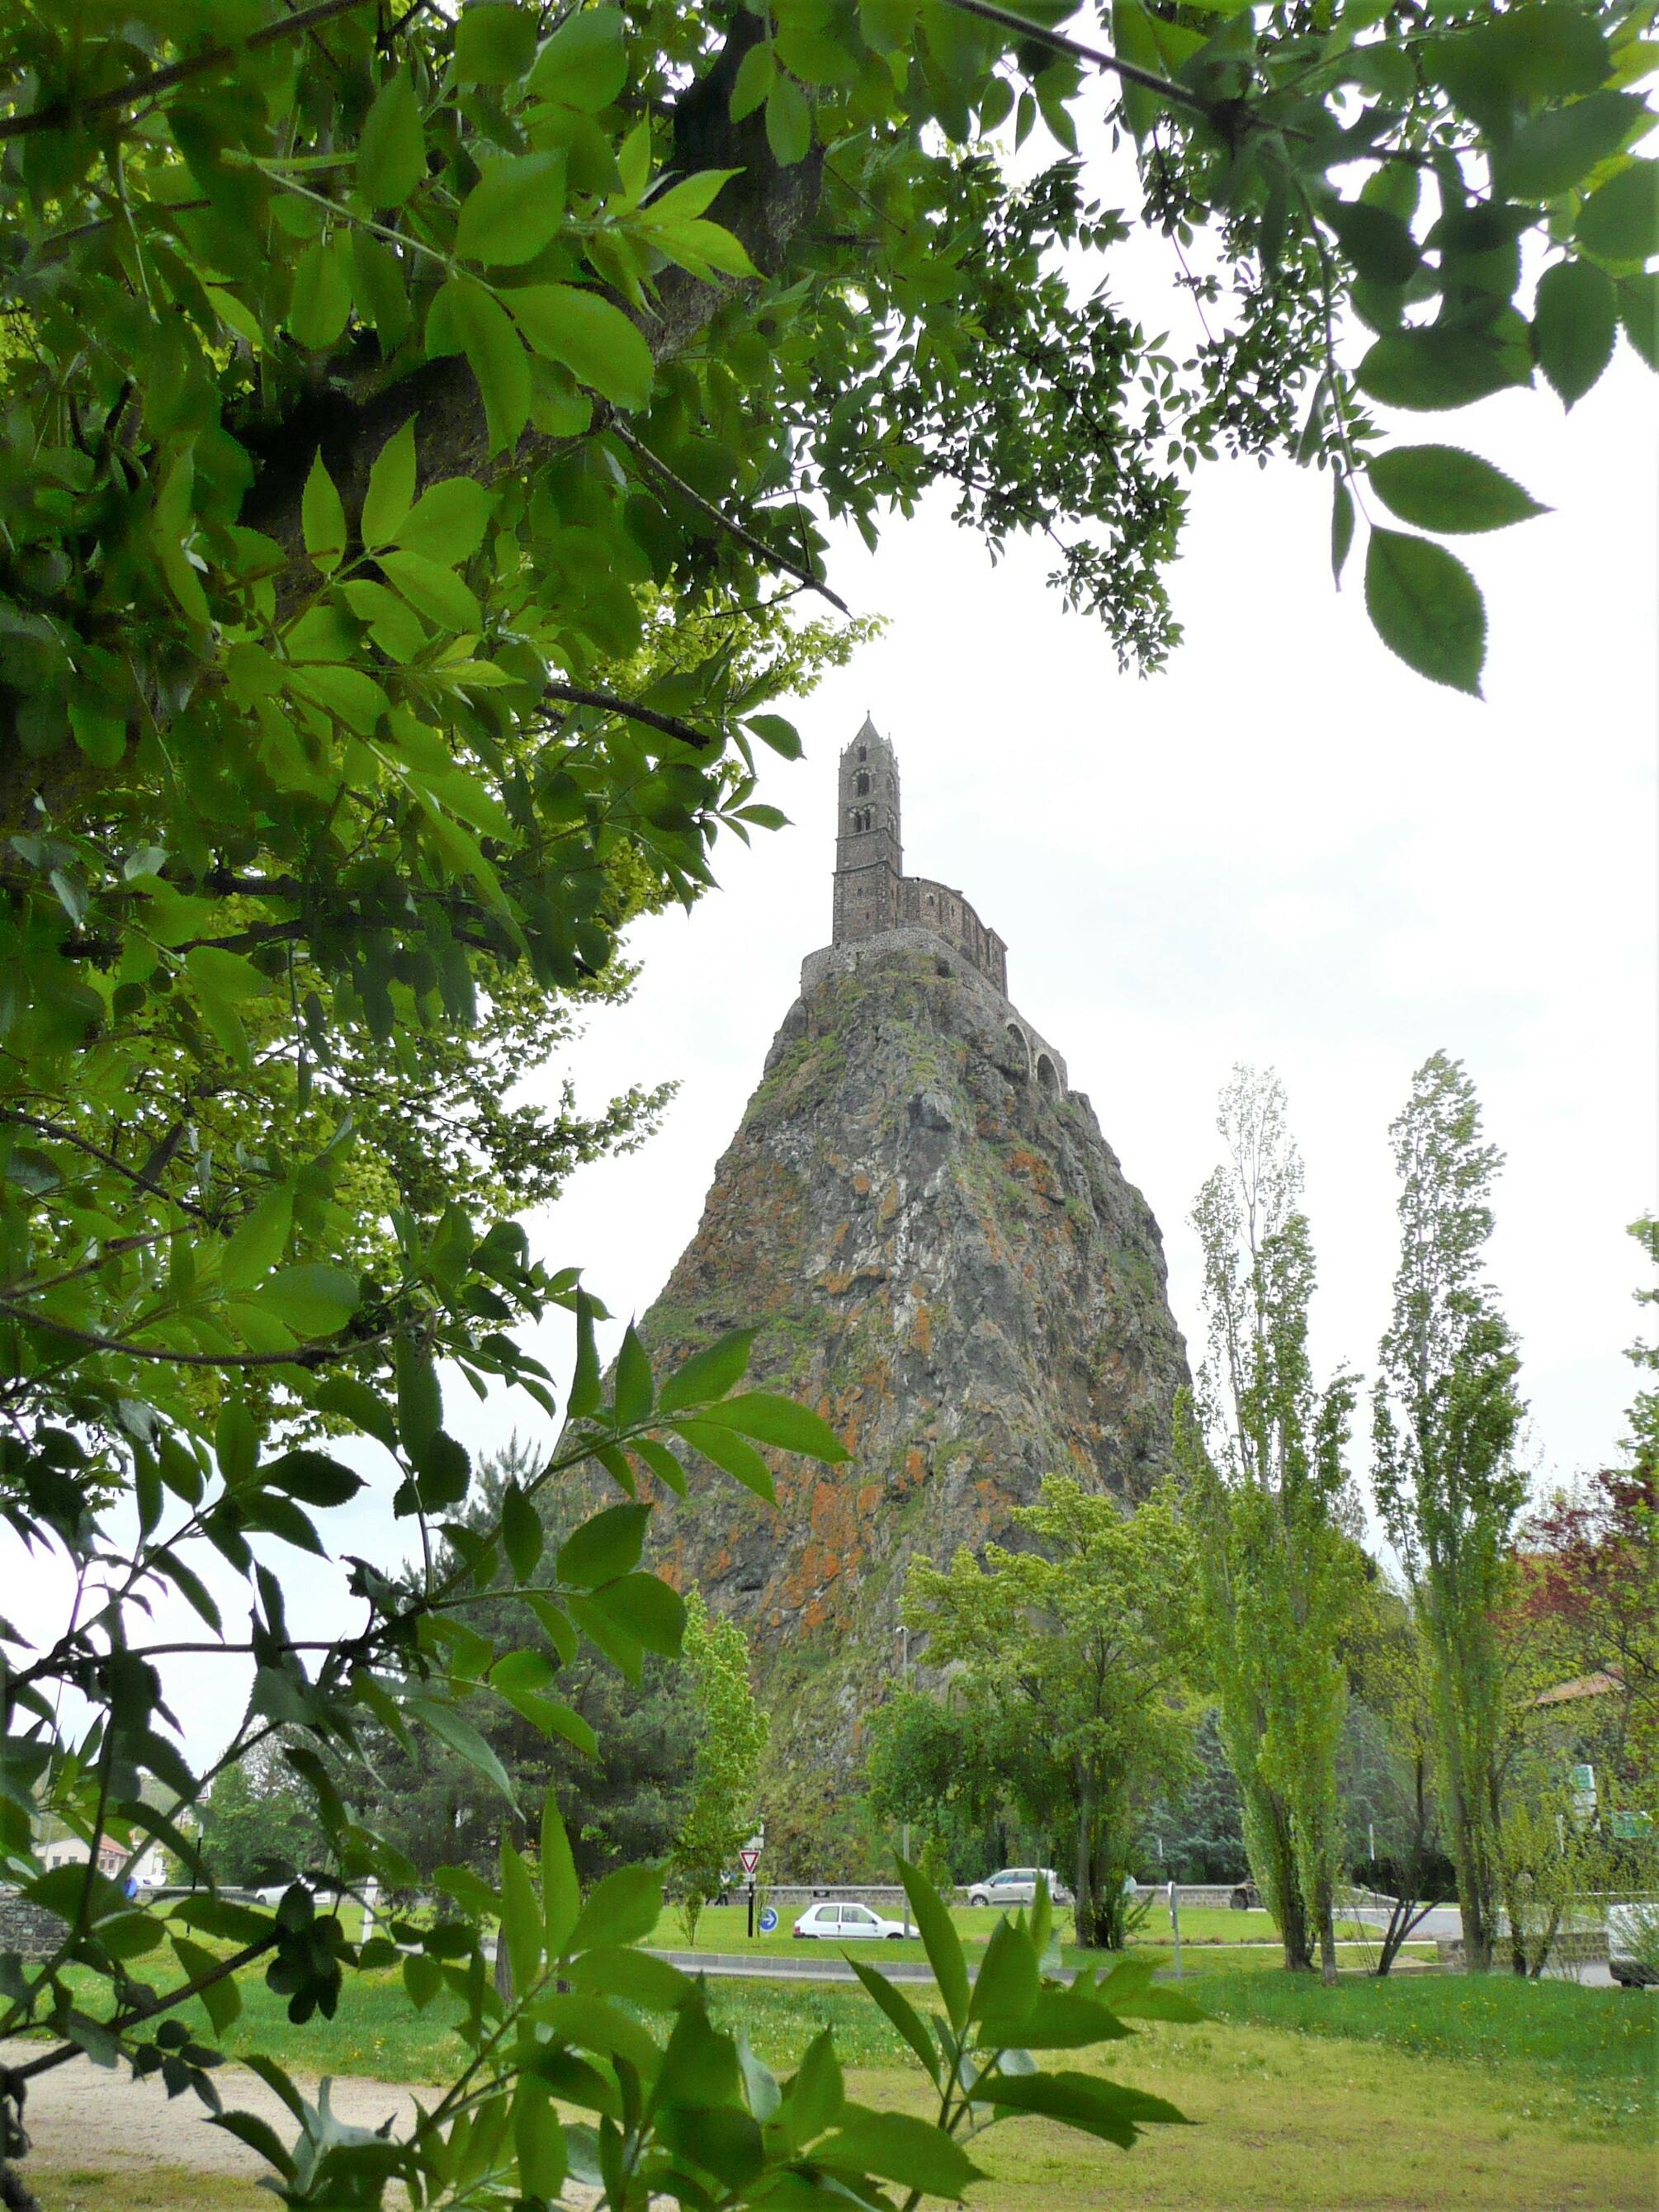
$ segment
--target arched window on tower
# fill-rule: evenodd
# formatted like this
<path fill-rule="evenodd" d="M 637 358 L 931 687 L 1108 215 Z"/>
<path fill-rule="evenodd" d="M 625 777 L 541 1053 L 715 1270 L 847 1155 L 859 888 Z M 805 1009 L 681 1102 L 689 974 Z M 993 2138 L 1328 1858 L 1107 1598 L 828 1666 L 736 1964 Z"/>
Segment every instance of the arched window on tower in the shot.
<path fill-rule="evenodd" d="M 867 748 L 866 744 L 860 744 L 858 748 L 858 759 L 861 763 L 867 759 Z"/>
<path fill-rule="evenodd" d="M 871 778 L 868 771 L 861 771 L 856 775 L 855 785 L 856 793 L 860 796 L 867 795 L 871 789 Z"/>

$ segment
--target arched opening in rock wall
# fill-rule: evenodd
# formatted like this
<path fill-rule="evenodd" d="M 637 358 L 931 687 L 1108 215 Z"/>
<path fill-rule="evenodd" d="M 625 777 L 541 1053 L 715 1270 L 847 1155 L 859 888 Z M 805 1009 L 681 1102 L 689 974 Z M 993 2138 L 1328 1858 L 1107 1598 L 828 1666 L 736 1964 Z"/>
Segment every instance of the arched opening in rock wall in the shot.
<path fill-rule="evenodd" d="M 1020 1081 L 1030 1081 L 1031 1073 L 1030 1048 L 1025 1035 L 1017 1024 L 1010 1022 L 1006 1024 L 1006 1032 L 1012 1048 L 1015 1065 Z"/>
<path fill-rule="evenodd" d="M 1049 1097 L 1057 1099 L 1060 1094 L 1060 1085 L 1056 1070 L 1050 1057 L 1046 1053 L 1039 1055 L 1036 1063 L 1036 1073 L 1039 1086 Z"/>

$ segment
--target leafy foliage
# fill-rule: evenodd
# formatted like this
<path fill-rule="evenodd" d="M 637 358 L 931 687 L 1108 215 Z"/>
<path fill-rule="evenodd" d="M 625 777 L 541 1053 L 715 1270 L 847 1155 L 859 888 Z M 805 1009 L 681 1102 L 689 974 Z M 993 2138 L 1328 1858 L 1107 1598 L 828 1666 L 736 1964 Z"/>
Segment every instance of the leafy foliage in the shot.
<path fill-rule="evenodd" d="M 754 1825 L 756 1784 L 769 1731 L 768 1719 L 752 1694 L 747 1642 L 738 1624 L 711 1613 L 695 1590 L 687 1600 L 684 1653 L 696 1731 L 689 1801 L 675 1840 L 672 1865 L 682 1887 L 681 1906 L 688 1943 L 695 1947 L 696 1925 L 702 1906 L 718 1890 Z"/>
<path fill-rule="evenodd" d="M 1401 1254 L 1391 1322 L 1382 1342 L 1373 1418 L 1377 1509 L 1407 1575 L 1425 1643 L 1437 1768 L 1471 1966 L 1488 1966 L 1496 1923 L 1506 1696 L 1500 1615 L 1511 1577 L 1510 1540 L 1525 1498 L 1525 1479 L 1512 1454 L 1523 1407 L 1514 1386 L 1519 1359 L 1482 1268 L 1492 1222 L 1488 1194 L 1502 1155 L 1481 1139 L 1480 1109 L 1473 1085 L 1461 1064 L 1437 1052 L 1416 1073 L 1409 1102 L 1390 1128 L 1400 1188 Z"/>
<path fill-rule="evenodd" d="M 1315 1267 L 1308 1221 L 1297 1205 L 1303 1175 L 1278 1077 L 1240 1066 L 1222 1094 L 1216 1121 L 1229 1158 L 1204 1184 L 1193 1216 L 1204 1255 L 1208 1349 L 1195 1400 L 1177 1412 L 1177 1454 L 1187 1478 L 1185 1504 L 1193 1525 L 1206 1655 L 1219 1695 L 1223 1736 L 1243 1798 L 1245 1840 L 1255 1875 L 1284 1940 L 1287 1967 L 1308 1966 L 1316 1935 L 1327 1981 L 1334 1980 L 1334 1889 L 1342 1851 L 1335 1770 L 1347 1687 L 1340 1650 L 1362 1588 L 1353 1503 L 1344 1458 L 1354 1385 L 1346 1374 L 1316 1392 L 1307 1343 Z"/>
<path fill-rule="evenodd" d="M 986 1736 L 1011 1746 L 1004 1765 L 1030 1815 L 1052 1821 L 1061 1806 L 1074 1839 L 1076 1921 L 1080 1942 L 1120 1948 L 1123 1941 L 1123 1884 L 1140 1817 L 1153 1793 L 1182 1769 L 1192 1726 L 1184 1697 L 1192 1645 L 1191 1563 L 1185 1533 L 1169 1498 L 1158 1496 L 1128 1513 L 1112 1497 L 1085 1492 L 1073 1478 L 1045 1476 L 1036 1504 L 1014 1510 L 1014 1524 L 1031 1549 L 988 1546 L 982 1563 L 962 1550 L 946 1571 L 915 1559 L 907 1588 L 906 1618 L 928 1638 L 923 1664 L 954 1671 L 953 1690 Z"/>

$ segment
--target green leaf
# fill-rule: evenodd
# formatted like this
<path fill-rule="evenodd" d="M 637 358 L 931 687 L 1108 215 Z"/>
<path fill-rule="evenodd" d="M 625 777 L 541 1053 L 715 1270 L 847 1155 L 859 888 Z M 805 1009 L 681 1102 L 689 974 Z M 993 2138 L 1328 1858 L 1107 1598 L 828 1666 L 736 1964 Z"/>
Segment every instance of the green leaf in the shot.
<path fill-rule="evenodd" d="M 507 1942 L 515 1990 L 525 1991 L 539 1972 L 543 1956 L 544 1923 L 541 1905 L 526 1863 L 505 1834 L 500 1842 L 499 1858 L 502 1902 L 501 1929 Z"/>
<path fill-rule="evenodd" d="M 426 173 L 426 148 L 422 115 L 408 70 L 401 69 L 382 86 L 365 118 L 358 144 L 356 173 L 356 190 L 371 207 L 378 210 L 401 206 Z"/>
<path fill-rule="evenodd" d="M 805 158 L 812 143 L 812 112 L 800 88 L 789 76 L 778 73 L 771 85 L 765 102 L 765 134 L 773 158 L 782 168 L 795 166 Z"/>
<path fill-rule="evenodd" d="M 794 726 L 783 717 L 770 714 L 763 714 L 745 717 L 745 726 L 781 757 L 790 759 L 800 758 L 802 751 L 801 740 Z"/>
<path fill-rule="evenodd" d="M 580 380 L 618 406 L 636 410 L 648 404 L 655 368 L 647 340 L 623 311 L 595 291 L 569 284 L 554 283 L 521 288 L 504 295 L 525 337 L 535 352 L 567 368 Z"/>
<path fill-rule="evenodd" d="M 333 1508 L 347 1503 L 364 1487 L 363 1477 L 326 1455 L 308 1448 L 291 1449 L 265 1468 L 263 1477 L 264 1485 L 319 1508 Z"/>
<path fill-rule="evenodd" d="M 562 149 L 491 160 L 484 166 L 479 180 L 462 203 L 457 227 L 456 251 L 461 257 L 490 265 L 515 265 L 532 259 L 549 244 L 562 222 L 565 202 L 565 154 Z"/>
<path fill-rule="evenodd" d="M 287 321 L 289 332 L 298 345 L 316 352 L 333 347 L 345 329 L 352 302 L 352 258 L 349 232 L 343 229 L 307 248 L 295 266 Z"/>
<path fill-rule="evenodd" d="M 428 312 L 427 337 L 428 355 L 464 352 L 477 380 L 485 408 L 489 448 L 493 453 L 514 446 L 528 419 L 532 392 L 529 364 L 520 336 L 506 310 L 492 293 L 471 277 L 451 277 L 437 294 Z"/>
<path fill-rule="evenodd" d="M 998 1921 L 987 1944 L 980 1972 L 975 1982 L 969 2011 L 970 2020 L 993 2017 L 1010 2021 L 1020 2021 L 1036 2002 L 1040 1984 L 1039 1961 L 1030 1934 L 1006 1918 Z"/>
<path fill-rule="evenodd" d="M 901 1856 L 896 1862 L 951 2024 L 960 2032 L 968 2021 L 969 1999 L 967 1970 L 962 1945 L 947 1910 L 927 1877 Z"/>
<path fill-rule="evenodd" d="M 640 1560 L 652 1508 L 644 1504 L 624 1504 L 607 1508 L 582 1523 L 561 1547 L 556 1560 L 556 1574 L 562 1585 L 588 1590 L 632 1572 Z"/>
<path fill-rule="evenodd" d="M 443 1986 L 442 1969 L 439 1961 L 417 1953 L 405 1954 L 402 1962 L 402 1975 L 407 1994 L 416 2011 L 423 2011 Z"/>
<path fill-rule="evenodd" d="M 514 1802 L 512 1784 L 497 1755 L 475 1725 L 452 1705 L 423 1691 L 406 1690 L 402 1700 L 404 1711 L 446 1743 L 472 1770 L 491 1784 L 509 1803 Z"/>
<path fill-rule="evenodd" d="M 475 632 L 482 627 L 482 613 L 477 600 L 467 586 L 447 568 L 416 553 L 398 550 L 383 552 L 378 557 L 383 573 L 412 608 L 443 629 L 459 635 Z"/>
<path fill-rule="evenodd" d="M 463 8 L 455 26 L 454 64 L 457 80 L 463 83 L 507 84 L 520 77 L 530 69 L 536 51 L 537 18 L 532 9 L 505 4 L 476 4 Z"/>
<path fill-rule="evenodd" d="M 418 1461 L 441 1431 L 442 1422 L 441 1393 L 435 1365 L 429 1351 L 409 1334 L 398 1336 L 394 1352 L 398 1400 L 398 1429 L 402 1443 L 411 1459 Z"/>
<path fill-rule="evenodd" d="M 673 1425 L 685 1442 L 767 1503 L 776 1504 L 775 1486 L 769 1467 L 754 1447 L 732 1431 L 702 1419 L 677 1419 Z"/>
<path fill-rule="evenodd" d="M 1595 385 L 1612 356 L 1617 337 L 1618 295 L 1611 277 L 1590 262 L 1576 260 L 1553 264 L 1539 279 L 1533 325 L 1534 349 L 1545 377 L 1569 409 Z"/>
<path fill-rule="evenodd" d="M 1552 199 L 1581 182 L 1602 161 L 1619 151 L 1646 112 L 1641 100 L 1626 93 L 1601 90 L 1567 106 L 1548 107 L 1523 124 L 1506 147 L 1498 148 L 1493 156 L 1499 187 L 1507 197 L 1518 200 Z"/>
<path fill-rule="evenodd" d="M 651 1865 L 634 1865 L 614 1871 L 601 1881 L 581 1909 L 565 1948 L 570 1954 L 601 1948 L 641 1942 L 654 1930 L 661 1913 L 662 1886 L 659 1870 Z"/>
<path fill-rule="evenodd" d="M 1362 279 L 1392 288 L 1402 287 L 1417 272 L 1422 257 L 1408 226 L 1389 210 L 1363 200 L 1330 204 L 1324 210 L 1347 261 Z"/>
<path fill-rule="evenodd" d="M 240 1291 L 250 1288 L 281 1261 L 286 1248 L 292 1219 L 292 1190 L 285 1184 L 267 1192 L 246 1217 L 225 1246 L 220 1266 L 221 1280 L 228 1289 Z"/>
<path fill-rule="evenodd" d="M 851 1455 L 829 1425 L 817 1415 L 788 1398 L 773 1393 L 752 1392 L 726 1398 L 705 1408 L 700 1417 L 703 1422 L 731 1428 L 757 1440 L 792 1452 L 809 1455 L 830 1464 L 844 1463 Z"/>
<path fill-rule="evenodd" d="M 779 2126 L 794 2149 L 804 2149 L 841 2117 L 847 2103 L 842 2071 L 835 2053 L 833 2029 L 826 2027 L 809 2045 L 793 2081 L 788 2085 L 778 2114 Z"/>
<path fill-rule="evenodd" d="M 568 1413 L 571 1419 L 586 1419 L 597 1411 L 601 1401 L 600 1371 L 594 1329 L 593 1304 L 586 1292 L 579 1290 L 576 1296 L 575 1314 L 577 1344 L 575 1364 L 568 1400 Z"/>
<path fill-rule="evenodd" d="M 648 2011 L 677 2012 L 695 1986 L 689 1977 L 668 1961 L 633 1948 L 615 1945 L 586 1952 L 572 1963 L 568 1978 L 574 1987 L 617 1997 Z"/>
<path fill-rule="evenodd" d="M 550 1956 L 562 1956 L 580 1909 L 580 1887 L 568 1838 L 553 1790 L 550 1786 L 544 1802 L 540 1856 L 546 1948 Z"/>
<path fill-rule="evenodd" d="M 849 1954 L 846 1960 L 870 1996 L 915 2052 L 937 2087 L 939 2078 L 940 2054 L 923 2020 L 902 1993 L 877 1970 Z"/>
<path fill-rule="evenodd" d="M 518 2166 L 517 2185 L 524 2197 L 541 2205 L 561 2202 L 568 2166 L 568 2150 L 562 2124 L 554 2107 L 550 2091 L 532 2073 L 520 2073 L 512 2095 L 512 2130 Z"/>
<path fill-rule="evenodd" d="M 647 1650 L 670 1658 L 680 1656 L 686 1614 L 685 1603 L 678 1592 L 655 1575 L 644 1571 L 625 1575 L 597 1593 L 593 1602 L 599 1604 L 613 1621 Z"/>
<path fill-rule="evenodd" d="M 1445 533 L 1474 533 L 1504 527 L 1547 512 L 1516 483 L 1486 460 L 1457 447 L 1425 445 L 1395 448 L 1372 457 L 1368 465 L 1370 482 L 1392 513 L 1419 528 Z"/>
<path fill-rule="evenodd" d="M 974 2087 L 975 2102 L 993 2104 L 1001 2111 L 1040 2114 L 1127 2148 L 1137 2139 L 1141 2125 L 1150 2124 L 1188 2124 L 1185 2115 L 1164 2100 L 1093 2076 L 1068 2072 L 1009 2075 L 997 2072 L 982 2075 Z"/>
<path fill-rule="evenodd" d="M 731 120 L 738 123 L 757 110 L 767 97 L 775 76 L 776 66 L 770 47 L 763 43 L 750 47 L 741 60 L 732 88 L 730 106 Z"/>
<path fill-rule="evenodd" d="M 706 1401 L 722 1398 L 746 1372 L 757 1331 L 750 1329 L 730 1331 L 684 1362 L 662 1385 L 658 1400 L 659 1413 L 666 1415 Z"/>
<path fill-rule="evenodd" d="M 228 1397 L 219 1409 L 215 1425 L 215 1450 L 222 1480 L 232 1488 L 249 1482 L 258 1469 L 259 1432 L 245 1403 L 240 1398 Z"/>
<path fill-rule="evenodd" d="M 626 1330 L 619 1352 L 615 1379 L 615 1416 L 617 1427 L 638 1425 L 650 1415 L 653 1401 L 653 1384 L 650 1362 L 631 1322 Z"/>
<path fill-rule="evenodd" d="M 593 113 L 611 105 L 623 89 L 629 75 L 623 12 L 613 7 L 598 7 L 571 13 L 543 46 L 529 79 L 530 94 L 582 112 Z"/>
<path fill-rule="evenodd" d="M 495 508 L 495 495 L 488 487 L 466 477 L 455 477 L 434 484 L 417 501 L 394 533 L 398 545 L 428 560 L 450 568 L 470 556 L 483 541 Z"/>
<path fill-rule="evenodd" d="M 392 1409 L 375 1391 L 353 1376 L 333 1376 L 323 1382 L 313 1394 L 311 1403 L 318 1412 L 343 1417 L 390 1449 L 396 1447 L 396 1428 Z"/>
<path fill-rule="evenodd" d="M 343 556 L 348 537 L 343 502 L 319 451 L 315 455 L 302 495 L 301 525 L 307 551 L 313 565 L 324 574 L 331 574 Z"/>
<path fill-rule="evenodd" d="M 686 1496 L 688 1487 L 684 1470 L 672 1452 L 657 1438 L 640 1437 L 633 1440 L 629 1448 L 637 1455 L 651 1472 L 676 1496 Z"/>
<path fill-rule="evenodd" d="M 1659 161 L 1635 159 L 1587 198 L 1574 233 L 1580 245 L 1599 258 L 1616 263 L 1642 263 L 1659 252 Z"/>
<path fill-rule="evenodd" d="M 1505 324 L 1494 328 L 1468 329 L 1434 326 L 1387 333 L 1376 340 L 1358 366 L 1356 380 L 1371 397 L 1385 404 L 1420 410 L 1458 409 L 1500 390 L 1529 381 L 1532 364 L 1522 325 L 1518 336 Z"/>
<path fill-rule="evenodd" d="M 1150 15 L 1139 0 L 1113 0 L 1111 16 L 1114 49 L 1126 62 L 1161 76 L 1167 74 Z M 1122 87 L 1124 113 L 1130 131 L 1137 140 L 1144 140 L 1166 105 L 1163 100 L 1140 85 L 1127 82 Z"/>
<path fill-rule="evenodd" d="M 315 1261 L 290 1266 L 270 1276 L 256 1294 L 258 1305 L 274 1313 L 305 1337 L 332 1335 L 343 1328 L 356 1311 L 361 1297 L 360 1277 L 353 1269 Z"/>
<path fill-rule="evenodd" d="M 1650 368 L 1659 368 L 1659 270 L 1634 273 L 1619 279 L 1617 295 L 1621 323 L 1632 347 Z"/>
<path fill-rule="evenodd" d="M 411 416 L 382 447 L 371 468 L 362 516 L 362 535 L 365 545 L 374 550 L 395 540 L 415 498 L 416 475 L 414 421 Z"/>
<path fill-rule="evenodd" d="M 516 1579 L 520 1583 L 527 1581 L 539 1562 L 544 1546 L 544 1532 L 534 1504 L 514 1480 L 510 1482 L 501 1502 L 501 1530 L 503 1546 Z"/>
<path fill-rule="evenodd" d="M 1426 74 L 1448 92 L 1455 106 L 1499 142 L 1508 136 L 1516 113 L 1540 101 L 1595 92 L 1611 74 L 1611 54 L 1593 13 L 1564 0 L 1545 0 L 1545 4 L 1524 4 L 1488 19 L 1456 35 L 1428 40 L 1425 51 Z"/>
<path fill-rule="evenodd" d="M 1111 2009 L 1089 1996 L 1064 1989 L 1051 1987 L 1042 1989 L 1022 2014 L 987 2013 L 980 2038 L 982 2045 L 1012 2046 L 1033 2051 L 1082 2048 L 1106 2040 L 1124 2039 L 1131 2033 Z"/>
<path fill-rule="evenodd" d="M 1346 478 L 1340 476 L 1334 479 L 1331 531 L 1331 558 L 1334 580 L 1340 588 L 1343 571 L 1352 544 L 1355 522 L 1354 502 Z"/>
<path fill-rule="evenodd" d="M 902 2187 L 959 2202 L 981 2172 L 956 2141 L 929 2122 L 902 2113 L 849 2106 L 837 2131 L 813 2147 L 813 2162 L 855 2176 L 872 2175 Z"/>
<path fill-rule="evenodd" d="M 1445 549 L 1421 538 L 1378 528 L 1372 532 L 1367 552 L 1364 599 L 1373 624 L 1384 642 L 1410 666 L 1431 679 L 1479 697 L 1486 637 L 1485 608 L 1478 586 L 1464 565 Z"/>

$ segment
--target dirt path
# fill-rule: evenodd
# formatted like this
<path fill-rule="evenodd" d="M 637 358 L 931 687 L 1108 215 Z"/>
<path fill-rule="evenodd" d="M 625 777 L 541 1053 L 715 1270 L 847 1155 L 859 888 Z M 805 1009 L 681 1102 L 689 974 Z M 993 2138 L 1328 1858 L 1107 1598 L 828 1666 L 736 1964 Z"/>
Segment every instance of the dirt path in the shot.
<path fill-rule="evenodd" d="M 126 2069 L 103 2069 L 81 2056 L 29 2082 L 25 2119 L 40 2166 L 158 2165 L 253 2179 L 271 2170 L 256 2154 L 222 2129 L 209 2125 L 206 2109 L 191 2092 L 169 2100 L 158 2075 L 137 2081 Z M 399 2130 L 412 2118 L 416 2092 L 404 2087 L 362 2079 L 343 2079 L 331 2084 L 331 2108 L 342 2119 L 375 2130 L 391 2118 Z M 297 2132 L 291 2114 L 258 2076 L 229 2063 L 215 2075 L 226 2108 L 250 2111 L 268 2121 L 286 2144 Z M 15 2062 L 39 2052 L 39 2045 L 0 2042 L 0 2063 Z M 315 2078 L 295 2076 L 302 2094 L 315 2101 Z"/>

